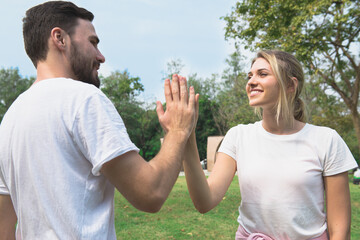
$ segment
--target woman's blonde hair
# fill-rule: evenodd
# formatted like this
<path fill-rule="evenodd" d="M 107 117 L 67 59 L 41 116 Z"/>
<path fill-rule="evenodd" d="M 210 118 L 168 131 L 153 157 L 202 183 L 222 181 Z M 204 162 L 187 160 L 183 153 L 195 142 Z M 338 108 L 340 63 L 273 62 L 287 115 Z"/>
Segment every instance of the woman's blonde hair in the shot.
<path fill-rule="evenodd" d="M 299 61 L 292 55 L 286 52 L 277 50 L 265 50 L 257 53 L 256 58 L 252 62 L 252 66 L 256 60 L 256 59 L 261 58 L 265 59 L 269 63 L 273 73 L 279 84 L 280 92 L 276 106 L 275 105 L 277 123 L 281 119 L 288 122 L 293 123 L 294 118 L 299 121 L 306 122 L 306 117 L 305 106 L 304 102 L 300 99 L 300 95 L 303 88 L 304 82 L 304 73 L 301 65 Z M 259 107 L 256 107 L 255 110 L 256 113 L 261 116 L 261 111 Z M 292 87 L 295 91 L 287 91 Z"/>

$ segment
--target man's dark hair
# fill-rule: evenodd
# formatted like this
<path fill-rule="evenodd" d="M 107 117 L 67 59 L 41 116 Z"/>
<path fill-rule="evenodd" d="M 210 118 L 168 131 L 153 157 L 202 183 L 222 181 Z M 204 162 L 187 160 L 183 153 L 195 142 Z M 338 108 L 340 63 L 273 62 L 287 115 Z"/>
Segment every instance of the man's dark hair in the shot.
<path fill-rule="evenodd" d="M 48 48 L 48 41 L 51 31 L 54 27 L 58 27 L 64 30 L 71 36 L 78 23 L 79 18 L 86 20 L 92 21 L 94 17 L 92 13 L 83 8 L 81 8 L 70 2 L 62 1 L 49 1 L 31 8 L 27 10 L 26 15 L 23 19 L 23 33 L 25 49 L 28 56 L 29 56 L 35 67 L 37 67 L 38 61 L 46 59 Z"/>

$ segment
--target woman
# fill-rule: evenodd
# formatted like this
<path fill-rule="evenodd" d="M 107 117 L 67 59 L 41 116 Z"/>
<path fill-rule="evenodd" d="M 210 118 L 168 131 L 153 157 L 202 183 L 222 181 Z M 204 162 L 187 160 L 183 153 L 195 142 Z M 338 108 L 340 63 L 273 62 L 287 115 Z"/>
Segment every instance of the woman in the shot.
<path fill-rule="evenodd" d="M 223 198 L 237 170 L 242 200 L 239 209 L 239 226 L 235 239 L 289 239 L 293 240 L 318 239 L 350 239 L 351 210 L 347 171 L 357 167 L 356 161 L 340 136 L 332 129 L 312 125 L 305 122 L 304 105 L 299 97 L 304 83 L 304 75 L 300 63 L 291 54 L 280 51 L 260 51 L 254 60 L 249 73 L 246 89 L 250 104 L 262 117 L 261 121 L 246 125 L 239 125 L 230 129 L 226 135 L 217 153 L 216 162 L 208 179 L 204 175 L 200 164 L 194 132 L 190 137 L 185 150 L 184 168 L 190 196 L 197 210 L 203 214 L 215 207 Z M 325 190 L 326 204 L 323 197 Z M 326 205 L 326 214 L 323 208 Z"/>

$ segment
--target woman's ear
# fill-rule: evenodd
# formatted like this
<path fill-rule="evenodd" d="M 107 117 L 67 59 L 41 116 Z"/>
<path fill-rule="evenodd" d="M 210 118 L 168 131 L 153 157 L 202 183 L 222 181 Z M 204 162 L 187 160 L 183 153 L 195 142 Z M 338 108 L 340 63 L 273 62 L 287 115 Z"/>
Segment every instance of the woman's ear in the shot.
<path fill-rule="evenodd" d="M 292 77 L 290 82 L 288 86 L 288 92 L 296 92 L 297 87 L 298 85 L 298 81 L 296 77 Z"/>

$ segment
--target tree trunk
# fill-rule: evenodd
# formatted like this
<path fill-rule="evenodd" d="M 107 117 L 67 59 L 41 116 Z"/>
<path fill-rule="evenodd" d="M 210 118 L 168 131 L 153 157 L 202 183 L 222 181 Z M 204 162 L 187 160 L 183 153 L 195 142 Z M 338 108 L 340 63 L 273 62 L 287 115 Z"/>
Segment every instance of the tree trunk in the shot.
<path fill-rule="evenodd" d="M 351 110 L 351 114 L 356 135 L 358 141 L 358 145 L 359 151 L 360 153 L 360 119 L 359 114 L 356 107 L 352 109 Z"/>

